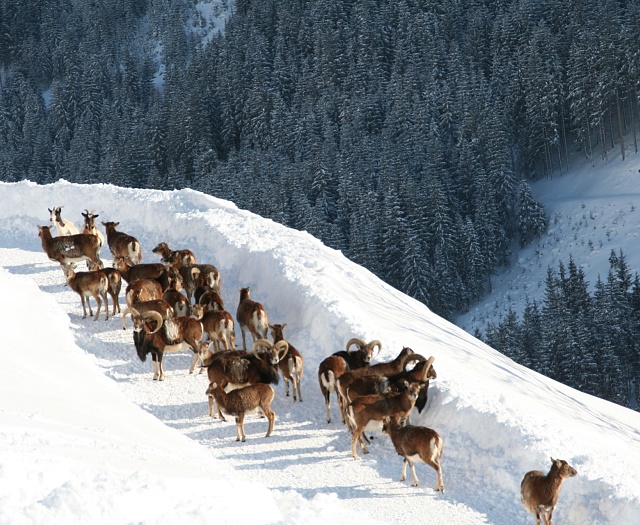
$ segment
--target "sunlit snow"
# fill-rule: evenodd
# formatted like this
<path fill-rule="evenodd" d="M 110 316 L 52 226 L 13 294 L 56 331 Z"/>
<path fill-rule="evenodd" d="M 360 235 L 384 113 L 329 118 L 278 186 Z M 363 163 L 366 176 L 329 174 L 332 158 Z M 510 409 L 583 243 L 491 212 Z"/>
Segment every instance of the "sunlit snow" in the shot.
<path fill-rule="evenodd" d="M 580 474 L 564 483 L 554 518 L 560 524 L 640 524 L 640 414 L 577 392 L 514 363 L 310 236 L 238 209 L 231 203 L 189 190 L 167 192 L 118 188 L 110 185 L 76 185 L 62 181 L 45 187 L 26 182 L 0 185 L 0 307 L 5 335 L 0 372 L 0 523 L 279 523 L 496 524 L 535 523 L 519 502 L 519 485 L 525 471 L 550 468 L 549 456 L 568 460 Z M 207 415 L 206 375 L 188 375 L 189 353 L 165 356 L 166 381 L 153 382 L 151 361 L 140 362 L 133 347 L 131 330 L 122 331 L 120 315 L 106 321 L 81 320 L 80 299 L 65 285 L 62 270 L 42 253 L 37 226 L 48 223 L 48 207 L 64 205 L 63 214 L 78 224 L 85 209 L 95 210 L 100 220 L 120 222 L 120 229 L 140 239 L 146 263 L 160 260 L 150 249 L 163 240 L 173 248 L 192 248 L 200 262 L 214 264 L 220 269 L 226 308 L 235 315 L 238 286 L 251 286 L 252 297 L 265 305 L 272 323 L 287 323 L 286 337 L 304 354 L 303 404 L 284 397 L 284 384 L 277 385 L 273 407 L 277 415 L 274 435 L 265 439 L 266 422 L 254 416 L 246 422 L 247 442 L 236 443 L 234 422 L 213 420 Z M 402 463 L 387 436 L 374 429 L 371 453 L 357 463 L 350 455 L 350 440 L 332 399 L 334 422 L 328 425 L 317 379 L 318 363 L 354 336 L 383 341 L 382 359 L 392 359 L 405 346 L 434 359 L 439 379 L 431 383 L 427 411 L 412 415 L 412 423 L 433 427 L 444 439 L 444 494 L 434 493 L 435 471 L 418 463 L 419 488 L 399 480 Z M 112 259 L 105 245 L 101 255 L 108 265 Z"/>

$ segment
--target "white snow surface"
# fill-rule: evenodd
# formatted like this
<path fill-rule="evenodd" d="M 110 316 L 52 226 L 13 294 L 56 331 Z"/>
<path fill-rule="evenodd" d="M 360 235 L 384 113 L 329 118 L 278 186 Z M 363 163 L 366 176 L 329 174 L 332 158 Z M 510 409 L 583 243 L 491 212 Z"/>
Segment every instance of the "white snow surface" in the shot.
<path fill-rule="evenodd" d="M 110 523 L 335 524 L 496 524 L 535 523 L 520 503 L 519 486 L 525 472 L 535 469 L 548 471 L 551 457 L 568 460 L 579 472 L 563 484 L 554 518 L 561 524 L 640 524 L 640 414 L 563 386 L 514 363 L 385 283 L 306 233 L 292 230 L 240 209 L 233 204 L 191 190 L 159 191 L 120 188 L 109 185 L 78 185 L 60 181 L 45 187 L 28 182 L 0 183 L 0 316 L 5 334 L 0 372 L 0 524 Z M 37 226 L 49 223 L 47 208 L 63 205 L 63 216 L 80 224 L 82 210 L 89 209 L 141 240 L 144 263 L 160 260 L 151 250 L 161 240 L 173 248 L 192 248 L 200 262 L 213 263 L 221 270 L 226 308 L 235 315 L 238 286 L 251 286 L 252 298 L 266 306 L 271 323 L 287 323 L 286 336 L 305 357 L 302 404 L 284 396 L 284 383 L 277 385 L 273 407 L 278 417 L 273 435 L 265 439 L 266 421 L 253 415 L 246 422 L 247 442 L 235 442 L 235 422 L 214 420 L 207 415 L 206 374 L 189 375 L 190 353 L 165 355 L 166 381 L 153 382 L 151 361 L 140 362 L 133 347 L 131 330 L 122 331 L 121 316 L 82 320 L 80 300 L 65 284 L 61 268 L 42 253 Z M 405 345 L 435 360 L 438 379 L 431 382 L 427 410 L 411 415 L 411 423 L 435 428 L 444 440 L 444 494 L 434 492 L 436 473 L 422 462 L 417 465 L 420 486 L 399 481 L 402 463 L 386 435 L 374 428 L 370 454 L 355 462 L 350 455 L 350 439 L 332 398 L 333 423 L 327 424 L 317 378 L 318 364 L 352 337 L 381 340 L 384 348 L 377 360 L 391 360 Z M 112 263 L 106 245 L 101 254 L 107 265 Z"/>

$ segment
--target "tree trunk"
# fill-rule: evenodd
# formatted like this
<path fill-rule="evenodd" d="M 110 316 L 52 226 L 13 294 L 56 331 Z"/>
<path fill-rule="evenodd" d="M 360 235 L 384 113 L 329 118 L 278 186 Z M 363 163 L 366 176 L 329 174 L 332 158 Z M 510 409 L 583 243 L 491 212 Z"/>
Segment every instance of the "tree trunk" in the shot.
<path fill-rule="evenodd" d="M 619 91 L 620 90 L 616 89 L 616 105 L 617 109 L 618 129 L 618 133 L 620 144 L 621 156 L 622 160 L 625 160 L 625 146 L 623 132 L 623 127 L 621 107 L 620 100 Z"/>

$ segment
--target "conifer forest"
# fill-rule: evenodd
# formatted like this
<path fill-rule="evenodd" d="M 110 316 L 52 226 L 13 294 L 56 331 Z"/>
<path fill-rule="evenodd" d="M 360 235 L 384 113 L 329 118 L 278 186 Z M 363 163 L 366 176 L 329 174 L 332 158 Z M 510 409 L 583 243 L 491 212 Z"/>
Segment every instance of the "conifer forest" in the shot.
<path fill-rule="evenodd" d="M 533 198 L 529 181 L 566 172 L 574 155 L 605 158 L 614 149 L 622 155 L 638 151 L 640 63 L 640 0 L 210 0 L 0 0 L 0 181 L 111 183 L 121 186 L 166 189 L 189 187 L 226 200 L 293 228 L 305 230 L 449 320 L 489 291 L 491 275 L 510 260 L 513 251 L 545 232 L 547 223 L 543 206 Z M 583 341 L 591 336 L 578 329 L 548 336 L 555 346 L 544 349 L 544 359 L 535 356 L 537 341 L 520 325 L 520 347 L 504 342 L 504 325 L 487 329 L 487 340 L 501 351 L 550 376 L 627 406 L 635 404 L 630 384 L 602 385 L 601 361 Z M 612 274 L 630 279 L 624 295 L 625 339 L 599 349 L 618 356 L 609 362 L 639 376 L 640 303 L 632 273 L 619 267 L 623 254 L 612 255 Z M 559 308 L 552 298 L 580 290 L 579 273 L 570 267 L 550 270 L 546 304 L 528 306 L 533 313 L 521 323 L 537 323 L 546 311 Z M 602 282 L 596 296 L 552 314 L 594 327 L 588 309 L 611 284 Z M 575 367 L 555 366 L 554 351 L 588 355 L 579 379 Z M 210 17 L 217 12 L 225 23 L 223 32 L 211 26 Z"/>

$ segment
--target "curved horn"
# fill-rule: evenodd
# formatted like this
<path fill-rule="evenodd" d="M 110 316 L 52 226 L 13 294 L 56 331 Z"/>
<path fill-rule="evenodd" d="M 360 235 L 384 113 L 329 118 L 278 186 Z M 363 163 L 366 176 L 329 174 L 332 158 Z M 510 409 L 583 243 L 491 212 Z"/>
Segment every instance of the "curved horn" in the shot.
<path fill-rule="evenodd" d="M 347 343 L 346 348 L 347 352 L 352 344 L 356 344 L 359 348 L 361 351 L 366 345 L 365 341 L 359 338 L 351 338 Z"/>
<path fill-rule="evenodd" d="M 430 356 L 424 368 L 422 380 L 427 382 L 428 378 L 428 375 L 435 358 L 432 356 Z"/>
<path fill-rule="evenodd" d="M 274 347 L 278 352 L 279 360 L 281 360 L 285 357 L 288 352 L 289 348 L 287 341 L 283 340 L 282 340 L 277 343 L 275 343 Z"/>
<path fill-rule="evenodd" d="M 382 343 L 378 340 L 372 340 L 369 344 L 369 345 L 372 349 L 376 347 L 378 348 L 378 351 L 375 356 L 371 356 L 374 357 L 376 357 L 381 351 L 382 347 Z"/>
<path fill-rule="evenodd" d="M 258 355 L 258 349 L 261 347 L 265 347 L 263 348 L 269 349 L 273 348 L 274 345 L 270 340 L 266 339 L 260 339 L 255 342 L 253 346 L 253 350 L 252 350 L 255 355 Z"/>
<path fill-rule="evenodd" d="M 420 354 L 415 354 L 409 355 L 405 362 L 404 366 L 404 370 L 406 371 L 408 366 L 412 363 L 423 362 L 428 360 L 425 357 Z"/>
<path fill-rule="evenodd" d="M 122 314 L 122 322 L 123 330 L 126 330 L 126 316 L 130 314 L 133 316 L 140 316 L 140 314 L 135 308 L 131 307 L 127 308 L 126 308 Z"/>
<path fill-rule="evenodd" d="M 159 331 L 162 326 L 164 321 L 161 315 L 157 312 L 153 310 L 142 313 L 142 317 L 146 319 L 155 320 L 157 325 L 156 329 L 148 333 L 151 335 Z"/>

